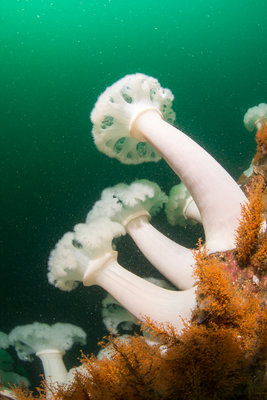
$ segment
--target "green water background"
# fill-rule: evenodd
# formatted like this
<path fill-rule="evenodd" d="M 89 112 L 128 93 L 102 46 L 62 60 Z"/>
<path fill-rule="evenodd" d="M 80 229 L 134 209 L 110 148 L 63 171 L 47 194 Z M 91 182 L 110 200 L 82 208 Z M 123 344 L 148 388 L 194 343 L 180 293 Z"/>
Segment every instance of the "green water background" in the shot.
<path fill-rule="evenodd" d="M 83 327 L 88 333 L 88 345 L 83 349 L 87 352 L 95 351 L 97 341 L 105 332 L 101 322 L 100 307 L 104 292 L 99 288 L 80 288 L 70 293 L 62 292 L 49 285 L 46 277 L 48 256 L 57 241 L 78 222 L 83 222 L 87 213 L 105 187 L 139 178 L 146 178 L 156 182 L 167 192 L 179 180 L 163 161 L 135 166 L 126 166 L 98 152 L 93 144 L 89 115 L 99 94 L 109 85 L 129 73 L 141 72 L 156 77 L 164 87 L 170 88 L 175 96 L 174 108 L 177 113 L 177 125 L 204 147 L 236 178 L 248 167 L 255 149 L 254 137 L 243 128 L 243 115 L 249 107 L 267 101 L 267 4 L 266 0 L 212 0 L 208 1 L 192 0 L 108 0 L 75 1 L 71 0 L 0 0 L 0 52 L 1 214 L 1 266 L 0 293 L 1 297 L 0 330 L 8 332 L 17 325 L 36 321 L 54 323 L 58 321 L 74 323 Z M 127 237 L 119 243 L 119 259 L 123 265 L 144 276 L 155 272 Z M 201 230 L 170 228 L 163 213 L 152 221 L 163 232 L 183 244 L 193 246 Z M 33 382 L 38 381 L 39 363 L 25 364 Z M 69 368 L 79 353 L 77 346 L 67 360 Z"/>

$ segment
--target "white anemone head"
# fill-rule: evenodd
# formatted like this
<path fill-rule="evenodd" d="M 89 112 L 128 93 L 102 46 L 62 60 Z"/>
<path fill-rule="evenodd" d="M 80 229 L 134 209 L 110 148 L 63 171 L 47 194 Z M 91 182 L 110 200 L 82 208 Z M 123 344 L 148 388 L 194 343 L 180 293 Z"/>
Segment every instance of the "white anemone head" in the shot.
<path fill-rule="evenodd" d="M 244 116 L 244 124 L 245 126 L 248 131 L 252 131 L 256 128 L 258 128 L 258 125 L 262 123 L 263 122 L 267 123 L 267 104 L 261 102 L 258 106 L 250 107 Z"/>
<path fill-rule="evenodd" d="M 158 161 L 161 157 L 149 143 L 139 141 L 131 136 L 130 131 L 132 123 L 136 118 L 140 114 L 147 110 L 152 110 L 157 111 L 168 123 L 173 123 L 175 119 L 175 114 L 172 108 L 173 95 L 169 89 L 163 89 L 157 79 L 140 73 L 128 75 L 118 81 L 104 91 L 99 97 L 91 114 L 91 120 L 93 124 L 93 129 L 92 131 L 95 143 L 98 149 L 110 157 L 115 158 L 126 164 L 138 164 L 147 161 Z"/>

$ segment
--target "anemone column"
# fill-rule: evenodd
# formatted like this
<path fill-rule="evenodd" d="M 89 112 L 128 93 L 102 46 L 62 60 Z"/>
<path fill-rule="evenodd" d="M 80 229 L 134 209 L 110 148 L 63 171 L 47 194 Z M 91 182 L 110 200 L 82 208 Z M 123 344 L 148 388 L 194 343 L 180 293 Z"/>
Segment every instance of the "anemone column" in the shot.
<path fill-rule="evenodd" d="M 122 162 L 129 164 L 158 159 L 159 154 L 163 157 L 174 171 L 181 179 L 191 194 L 199 210 L 205 232 L 207 248 L 211 252 L 228 250 L 235 247 L 235 233 L 241 213 L 241 204 L 247 199 L 237 184 L 218 162 L 209 155 L 206 151 L 180 130 L 171 125 L 174 121 L 175 115 L 171 108 L 173 96 L 169 89 L 162 88 L 157 80 L 143 74 L 135 74 L 126 76 L 107 89 L 99 98 L 91 114 L 95 142 L 99 149 L 109 155 L 118 158 Z"/>
<path fill-rule="evenodd" d="M 181 179 L 191 194 L 195 201 L 199 210 L 205 232 L 206 242 L 207 247 L 210 252 L 227 250 L 235 247 L 235 232 L 237 228 L 241 211 L 241 204 L 247 200 L 242 191 L 233 179 L 220 165 L 216 160 L 212 157 L 201 147 L 185 134 L 164 121 L 161 117 L 158 112 L 150 111 L 144 111 L 133 123 L 131 129 L 131 134 L 140 140 L 148 140 L 158 152 L 161 153 L 170 166 Z"/>

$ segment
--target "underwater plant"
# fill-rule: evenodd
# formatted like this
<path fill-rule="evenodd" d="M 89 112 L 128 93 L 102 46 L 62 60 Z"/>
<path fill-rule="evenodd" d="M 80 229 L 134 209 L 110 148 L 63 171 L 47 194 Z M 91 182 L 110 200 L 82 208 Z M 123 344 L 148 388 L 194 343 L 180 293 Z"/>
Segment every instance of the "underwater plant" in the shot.
<path fill-rule="evenodd" d="M 253 180 L 252 189 L 249 194 L 250 205 L 244 204 L 242 207 L 242 220 L 245 222 L 239 226 L 237 230 L 236 243 L 237 258 L 240 264 L 244 266 L 260 264 L 267 255 L 266 231 L 266 227 L 263 226 L 264 220 L 262 194 L 264 184 L 264 180 L 262 176 L 258 176 Z"/>

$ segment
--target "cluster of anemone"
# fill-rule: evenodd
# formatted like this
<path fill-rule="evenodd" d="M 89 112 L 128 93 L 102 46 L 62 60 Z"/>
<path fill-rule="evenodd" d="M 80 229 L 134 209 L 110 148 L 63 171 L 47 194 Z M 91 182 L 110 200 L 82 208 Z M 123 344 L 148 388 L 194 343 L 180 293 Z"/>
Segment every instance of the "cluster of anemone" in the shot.
<path fill-rule="evenodd" d="M 63 291 L 71 291 L 81 283 L 85 286 L 99 285 L 108 293 L 102 304 L 103 323 L 115 333 L 132 331 L 139 320 L 145 322 L 149 320 L 162 329 L 172 326 L 178 334 L 183 330 L 185 320 L 190 321 L 198 303 L 196 277 L 194 270 L 195 258 L 191 250 L 168 238 L 152 225 L 151 219 L 164 207 L 168 221 L 172 226 L 199 223 L 203 225 L 207 255 L 234 249 L 237 228 L 247 199 L 240 187 L 221 165 L 199 145 L 183 132 L 172 125 L 176 116 L 172 108 L 173 95 L 169 89 L 162 88 L 156 79 L 142 74 L 127 75 L 107 89 L 99 98 L 91 114 L 94 141 L 100 151 L 127 164 L 137 164 L 164 159 L 178 176 L 182 183 L 173 187 L 168 197 L 156 183 L 144 179 L 128 184 L 123 183 L 104 189 L 99 199 L 88 213 L 84 223 L 79 223 L 62 237 L 51 252 L 48 264 L 48 281 Z M 47 384 L 66 383 L 74 379 L 78 369 L 67 371 L 63 361 L 63 354 L 76 342 L 84 344 L 87 336 L 82 329 L 71 324 L 57 324 L 50 326 L 38 322 L 16 328 L 8 335 L 8 344 L 14 346 L 20 359 L 29 361 L 34 354 L 41 358 Z M 132 273 L 126 267 L 119 264 L 114 239 L 126 235 L 130 236 L 145 257 L 173 286 L 151 279 L 144 279 Z M 261 129 L 267 122 L 267 105 L 262 103 L 258 106 L 249 109 L 244 118 L 244 123 L 248 130 Z M 113 349 L 107 348 L 104 352 L 104 357 L 111 357 Z M 86 377 L 88 373 L 81 365 L 79 372 Z M 150 337 L 145 334 L 147 342 L 153 344 Z M 54 397 L 48 389 L 47 398 Z M 128 340 L 127 335 L 123 335 L 121 340 Z M 98 357 L 103 358 L 103 351 Z"/>
<path fill-rule="evenodd" d="M 191 250 L 171 240 L 153 226 L 150 219 L 166 204 L 167 219 L 173 224 L 180 223 L 182 218 L 201 222 L 204 230 L 206 247 L 209 254 L 233 249 L 235 245 L 235 234 L 241 214 L 241 208 L 247 199 L 240 187 L 222 166 L 208 153 L 187 135 L 173 126 L 175 114 L 172 108 L 173 95 L 169 89 L 162 88 L 157 80 L 143 74 L 133 74 L 125 77 L 108 88 L 99 98 L 91 114 L 94 141 L 98 149 L 110 157 L 114 157 L 125 164 L 137 164 L 148 161 L 156 161 L 163 157 L 183 183 L 179 187 L 172 190 L 169 199 L 156 184 L 145 180 L 136 181 L 129 185 L 122 183 L 103 191 L 100 198 L 89 212 L 85 222 L 74 227 L 73 231 L 65 234 L 50 255 L 48 279 L 50 283 L 63 290 L 73 290 L 80 281 L 86 286 L 97 285 L 102 287 L 136 318 L 142 321 L 145 316 L 160 324 L 171 324 L 179 331 L 183 328 L 183 320 L 189 320 L 196 305 L 196 287 L 193 272 L 194 260 Z M 137 276 L 118 263 L 118 255 L 113 243 L 113 239 L 128 233 L 150 263 L 179 290 L 171 290 L 160 287 Z"/>

